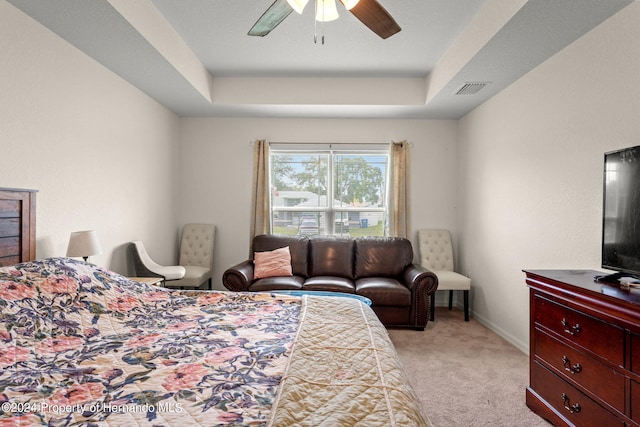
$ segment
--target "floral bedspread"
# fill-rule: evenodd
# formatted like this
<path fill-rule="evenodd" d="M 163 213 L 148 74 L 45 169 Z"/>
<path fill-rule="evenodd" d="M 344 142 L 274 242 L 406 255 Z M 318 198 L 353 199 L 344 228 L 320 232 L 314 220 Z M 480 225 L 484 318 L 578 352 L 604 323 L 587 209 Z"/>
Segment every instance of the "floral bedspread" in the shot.
<path fill-rule="evenodd" d="M 277 390 L 287 364 L 301 309 L 300 298 L 210 291 L 174 291 L 140 283 L 92 265 L 65 258 L 52 258 L 0 269 L 0 427 L 41 425 L 124 426 L 152 425 L 161 426 L 266 425 Z"/>

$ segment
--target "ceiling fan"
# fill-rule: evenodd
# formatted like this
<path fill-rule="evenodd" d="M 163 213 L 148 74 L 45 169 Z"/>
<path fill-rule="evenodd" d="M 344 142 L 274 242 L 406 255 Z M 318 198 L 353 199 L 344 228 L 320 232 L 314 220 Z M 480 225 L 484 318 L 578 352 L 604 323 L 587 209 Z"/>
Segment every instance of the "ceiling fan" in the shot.
<path fill-rule="evenodd" d="M 349 11 L 366 26 L 383 39 L 387 38 L 401 31 L 400 27 L 383 6 L 376 0 L 339 0 L 344 6 Z M 264 37 L 275 28 L 294 10 L 300 15 L 309 0 L 275 0 L 273 4 L 268 8 L 249 31 L 247 35 Z M 315 0 L 316 6 L 316 21 L 331 21 L 338 17 L 335 0 Z"/>

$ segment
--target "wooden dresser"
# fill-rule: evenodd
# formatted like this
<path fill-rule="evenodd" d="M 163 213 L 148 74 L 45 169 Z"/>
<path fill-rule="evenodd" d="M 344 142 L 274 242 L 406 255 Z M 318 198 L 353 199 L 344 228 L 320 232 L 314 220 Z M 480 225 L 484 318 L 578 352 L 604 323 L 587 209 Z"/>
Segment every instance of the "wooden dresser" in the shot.
<path fill-rule="evenodd" d="M 526 270 L 526 282 L 530 289 L 530 385 L 526 391 L 527 407 L 557 426 L 640 426 L 640 289 L 623 290 L 616 284 L 597 283 L 593 277 L 602 273 L 591 270 Z"/>
<path fill-rule="evenodd" d="M 0 188 L 0 267 L 33 260 L 36 256 L 36 190 Z"/>

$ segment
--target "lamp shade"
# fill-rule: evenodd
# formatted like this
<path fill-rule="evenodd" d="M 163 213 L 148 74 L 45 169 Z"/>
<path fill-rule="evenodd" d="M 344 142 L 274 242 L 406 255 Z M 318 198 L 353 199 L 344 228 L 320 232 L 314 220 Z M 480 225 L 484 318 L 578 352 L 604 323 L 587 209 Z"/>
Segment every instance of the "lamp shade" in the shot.
<path fill-rule="evenodd" d="M 287 2 L 298 14 L 302 14 L 303 11 L 305 7 L 309 0 L 287 0 Z"/>
<path fill-rule="evenodd" d="M 321 22 L 326 22 L 335 20 L 339 17 L 336 5 L 335 0 L 316 0 L 316 21 Z"/>
<path fill-rule="evenodd" d="M 82 257 L 86 260 L 89 256 L 101 254 L 102 250 L 95 231 L 93 230 L 87 230 L 83 231 L 76 231 L 71 233 L 66 254 L 67 257 Z"/>

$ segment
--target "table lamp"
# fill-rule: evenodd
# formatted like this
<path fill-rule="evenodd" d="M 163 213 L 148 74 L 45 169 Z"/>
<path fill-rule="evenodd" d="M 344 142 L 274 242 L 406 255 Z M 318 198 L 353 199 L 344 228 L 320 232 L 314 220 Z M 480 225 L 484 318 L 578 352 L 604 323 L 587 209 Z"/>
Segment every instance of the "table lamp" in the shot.
<path fill-rule="evenodd" d="M 86 230 L 82 231 L 76 231 L 71 233 L 66 254 L 67 257 L 82 257 L 86 262 L 89 256 L 101 254 L 102 250 L 95 231 L 93 230 Z"/>

